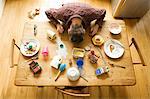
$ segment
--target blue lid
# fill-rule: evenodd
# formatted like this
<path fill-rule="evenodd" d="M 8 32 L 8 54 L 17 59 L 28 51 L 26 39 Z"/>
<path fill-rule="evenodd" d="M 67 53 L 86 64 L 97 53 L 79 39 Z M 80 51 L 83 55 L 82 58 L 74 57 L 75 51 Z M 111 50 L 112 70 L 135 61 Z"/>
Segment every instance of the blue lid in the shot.
<path fill-rule="evenodd" d="M 97 76 L 102 74 L 101 69 L 96 69 L 96 72 L 95 72 Z"/>
<path fill-rule="evenodd" d="M 80 58 L 80 59 L 77 60 L 76 63 L 78 67 L 78 68 L 82 68 L 84 63 L 83 61 L 84 60 Z"/>

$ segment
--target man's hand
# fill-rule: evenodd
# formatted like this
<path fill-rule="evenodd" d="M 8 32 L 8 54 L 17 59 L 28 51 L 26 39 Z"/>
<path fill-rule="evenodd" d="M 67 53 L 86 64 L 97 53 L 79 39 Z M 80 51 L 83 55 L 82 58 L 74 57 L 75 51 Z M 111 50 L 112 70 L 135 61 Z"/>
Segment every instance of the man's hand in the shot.
<path fill-rule="evenodd" d="M 61 34 L 62 33 L 64 32 L 64 29 L 62 25 L 58 24 L 56 25 L 57 29 L 57 32 Z"/>
<path fill-rule="evenodd" d="M 96 26 L 95 24 L 92 28 L 91 26 L 91 33 L 88 35 L 93 36 L 98 32 L 99 26 L 97 23 Z"/>

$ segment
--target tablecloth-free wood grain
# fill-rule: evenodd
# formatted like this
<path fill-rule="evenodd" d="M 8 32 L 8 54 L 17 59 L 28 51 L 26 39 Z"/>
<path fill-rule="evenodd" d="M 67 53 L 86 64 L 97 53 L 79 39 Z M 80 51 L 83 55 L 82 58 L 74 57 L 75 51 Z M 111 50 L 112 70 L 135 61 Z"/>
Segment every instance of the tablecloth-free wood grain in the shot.
<path fill-rule="evenodd" d="M 22 62 L 28 59 L 21 54 L 20 55 L 17 70 L 15 82 L 15 85 L 32 86 L 99 86 L 106 85 L 110 86 L 115 85 L 133 85 L 135 84 L 135 80 L 134 69 L 132 63 L 129 47 L 125 24 L 123 21 L 116 21 L 106 20 L 103 25 L 103 26 L 98 33 L 99 34 L 104 37 L 105 41 L 109 39 L 109 38 L 113 38 L 119 40 L 125 47 L 125 51 L 124 56 L 118 59 L 111 59 L 105 55 L 104 51 L 103 50 L 103 46 L 100 47 L 101 50 L 104 57 L 107 62 L 110 62 L 115 64 L 127 66 L 126 67 L 125 69 L 117 67 L 112 67 L 108 65 L 110 68 L 110 72 L 107 74 L 102 75 L 98 77 L 96 77 L 95 72 L 96 68 L 102 65 L 102 59 L 99 59 L 98 64 L 96 65 L 91 64 L 88 59 L 87 54 L 85 55 L 84 60 L 84 64 L 85 78 L 89 81 L 87 82 L 81 78 L 77 81 L 76 82 L 72 82 L 67 79 L 66 73 L 68 68 L 70 67 L 68 59 L 71 58 L 73 61 L 73 66 L 77 67 L 75 63 L 75 61 L 72 56 L 72 51 L 73 47 L 78 47 L 83 48 L 88 45 L 91 44 L 91 38 L 87 35 L 85 35 L 85 38 L 83 42 L 74 46 L 69 40 L 67 33 L 61 34 L 63 35 L 58 35 L 65 44 L 67 48 L 68 54 L 67 59 L 62 60 L 64 61 L 62 62 L 67 64 L 67 67 L 65 71 L 61 73 L 61 74 L 57 81 L 55 83 L 54 79 L 57 74 L 58 70 L 55 69 L 49 66 L 50 62 L 52 59 L 56 54 L 57 46 L 55 42 L 51 42 L 47 37 L 46 32 L 49 28 L 50 29 L 56 33 L 56 29 L 47 22 L 39 22 L 25 23 L 24 29 L 23 36 L 22 40 L 26 39 L 35 38 L 39 40 L 41 45 L 41 48 L 39 52 L 39 59 L 37 60 L 42 68 L 42 72 L 39 77 L 34 77 L 33 73 L 30 71 L 28 63 L 24 64 Z M 122 31 L 120 35 L 113 35 L 109 33 L 108 28 L 109 24 L 113 22 L 116 22 L 120 24 L 123 30 Z M 45 61 L 42 56 L 41 51 L 44 46 L 48 46 L 49 48 L 49 55 L 48 60 Z M 35 23 L 38 27 L 37 28 L 37 32 L 36 38 L 33 34 L 33 29 Z M 100 55 L 98 51 L 94 46 L 92 50 L 95 50 L 97 55 Z"/>

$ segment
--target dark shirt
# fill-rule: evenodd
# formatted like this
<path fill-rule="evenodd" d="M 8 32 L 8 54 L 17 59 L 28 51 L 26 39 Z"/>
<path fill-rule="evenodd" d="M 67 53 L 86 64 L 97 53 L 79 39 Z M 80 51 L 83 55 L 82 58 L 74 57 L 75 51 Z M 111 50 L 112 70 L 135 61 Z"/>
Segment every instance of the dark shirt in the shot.
<path fill-rule="evenodd" d="M 48 18 L 51 22 L 51 23 L 55 25 L 59 23 L 58 19 L 59 20 L 62 21 L 65 25 L 69 25 L 67 24 L 66 24 L 69 18 L 74 15 L 80 15 L 82 17 L 84 24 L 85 29 L 86 27 L 90 26 L 91 21 L 95 20 L 96 19 L 97 19 L 96 23 L 101 27 L 102 23 L 106 13 L 106 10 L 104 9 L 97 9 L 93 8 L 90 6 L 86 4 L 78 3 L 68 3 L 70 4 L 66 4 L 62 5 L 62 7 L 58 9 L 56 9 L 52 8 L 48 10 L 45 12 Z"/>

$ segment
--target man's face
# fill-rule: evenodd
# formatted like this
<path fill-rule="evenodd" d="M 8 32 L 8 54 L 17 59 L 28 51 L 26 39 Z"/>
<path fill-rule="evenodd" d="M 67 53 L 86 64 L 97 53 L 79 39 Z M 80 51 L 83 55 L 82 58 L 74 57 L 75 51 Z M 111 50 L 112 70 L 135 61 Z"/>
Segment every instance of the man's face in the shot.
<path fill-rule="evenodd" d="M 70 36 L 70 40 L 74 43 L 78 43 L 82 41 L 83 41 L 83 35 L 85 34 L 85 30 L 82 25 L 82 23 L 81 25 L 82 20 L 76 19 L 72 21 L 72 25 L 71 23 L 69 30 L 68 28 L 68 33 Z"/>

